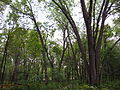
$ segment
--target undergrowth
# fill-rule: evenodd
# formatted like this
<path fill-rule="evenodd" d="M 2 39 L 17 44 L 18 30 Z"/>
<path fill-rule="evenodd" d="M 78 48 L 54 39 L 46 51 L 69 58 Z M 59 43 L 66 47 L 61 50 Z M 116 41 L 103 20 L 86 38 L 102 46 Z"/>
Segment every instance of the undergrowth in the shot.
<path fill-rule="evenodd" d="M 3 87 L 3 90 L 120 90 L 120 81 L 115 81 L 104 83 L 98 86 L 91 86 L 87 84 L 84 84 L 79 81 L 74 81 L 66 82 L 68 81 L 62 82 L 54 82 L 50 81 L 47 85 L 43 82 L 36 82 L 38 83 L 34 82 L 35 83 L 31 82 L 27 82 L 23 81 L 15 84 L 8 84 L 0 85 L 1 86 Z"/>

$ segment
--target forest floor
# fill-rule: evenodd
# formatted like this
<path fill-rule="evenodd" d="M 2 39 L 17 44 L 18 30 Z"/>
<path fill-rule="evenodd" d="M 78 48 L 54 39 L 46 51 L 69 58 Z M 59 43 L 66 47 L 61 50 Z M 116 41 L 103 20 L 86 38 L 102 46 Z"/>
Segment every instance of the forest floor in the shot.
<path fill-rule="evenodd" d="M 98 86 L 91 86 L 87 84 L 80 83 L 79 81 L 71 81 L 69 82 L 49 82 L 47 85 L 43 82 L 35 83 L 37 82 L 31 83 L 23 83 L 19 84 L 21 83 L 11 84 L 6 84 L 8 83 L 0 85 L 0 90 L 120 90 L 120 81 L 110 81 L 105 83 Z"/>

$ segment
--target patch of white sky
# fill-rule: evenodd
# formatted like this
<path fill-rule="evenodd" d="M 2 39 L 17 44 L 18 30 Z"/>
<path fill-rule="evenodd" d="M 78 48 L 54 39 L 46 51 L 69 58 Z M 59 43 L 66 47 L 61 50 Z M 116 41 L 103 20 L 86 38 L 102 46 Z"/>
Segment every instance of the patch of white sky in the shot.
<path fill-rule="evenodd" d="M 78 22 L 80 26 L 80 27 L 84 24 L 80 24 L 84 22 L 82 13 L 80 4 L 80 0 L 75 0 L 76 7 L 73 8 L 73 15 L 74 13 L 73 17 L 77 24 Z M 115 17 L 116 16 L 112 15 L 106 19 L 105 24 L 109 24 L 109 25 L 113 26 L 113 20 Z M 86 1 L 86 3 L 87 3 L 87 2 Z"/>
<path fill-rule="evenodd" d="M 38 3 L 37 0 L 33 0 L 35 1 L 31 3 L 34 3 L 32 5 L 35 16 L 35 17 L 37 21 L 38 22 L 43 23 L 43 24 L 47 22 L 48 26 L 52 26 L 52 24 L 55 29 L 56 27 L 56 25 L 54 20 L 48 18 L 49 15 L 50 17 L 51 12 L 47 9 L 49 8 L 45 8 L 45 3 L 41 2 L 42 3 Z M 50 37 L 52 40 L 58 42 L 56 41 L 60 42 L 62 39 L 61 31 L 60 30 L 56 30 L 53 37 Z M 49 2 L 50 0 L 47 1 Z"/>
<path fill-rule="evenodd" d="M 1 14 L 0 12 L 0 33 L 2 33 L 2 30 L 5 24 L 6 17 L 8 13 L 9 9 L 9 7 L 8 6 L 4 6 L 4 12 L 3 10 Z"/>
<path fill-rule="evenodd" d="M 48 22 L 49 24 L 47 25 L 51 25 L 55 22 L 54 21 L 49 19 L 49 18 L 46 17 L 51 14 L 50 13 L 47 9 L 45 9 L 44 5 L 45 7 L 45 3 L 38 3 L 38 0 L 32 0 L 31 4 L 35 15 L 36 21 L 37 19 L 37 22 L 43 23 Z M 80 1 L 79 0 L 75 0 L 75 6 L 73 7 L 73 11 L 72 12 L 73 16 L 72 16 L 75 21 L 77 25 L 78 27 L 79 25 L 80 30 L 83 30 L 83 22 L 84 22 L 81 9 L 80 5 Z M 24 19 L 19 19 L 21 23 L 22 21 L 22 26 L 25 25 L 26 25 L 25 23 L 27 23 L 27 28 L 28 27 L 31 28 L 33 27 L 33 22 L 31 22 L 31 20 L 27 18 L 22 18 Z M 51 39 L 56 40 L 61 40 L 62 38 L 61 31 L 59 30 L 58 29 L 55 33 L 53 38 Z M 105 23 L 106 24 L 108 24 L 112 26 L 113 24 L 112 19 L 115 19 L 113 18 L 115 17 L 111 16 L 108 18 L 107 19 Z M 6 16 L 7 16 L 10 10 L 11 9 L 7 6 L 6 10 L 4 12 L 4 20 L 6 20 Z M 20 0 L 19 0 L 17 1 L 22 1 Z M 23 26 L 25 27 L 26 27 L 26 26 Z"/>

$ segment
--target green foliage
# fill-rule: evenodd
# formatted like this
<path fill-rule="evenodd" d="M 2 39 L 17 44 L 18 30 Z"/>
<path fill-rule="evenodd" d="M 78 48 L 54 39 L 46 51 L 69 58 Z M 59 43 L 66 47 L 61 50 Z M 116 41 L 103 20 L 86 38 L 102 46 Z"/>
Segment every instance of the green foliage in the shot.
<path fill-rule="evenodd" d="M 28 50 L 29 54 L 35 57 L 40 55 L 41 47 L 41 46 L 38 34 L 36 33 L 38 32 L 33 31 L 29 31 L 28 34 L 28 38 L 26 42 L 27 42 L 26 46 Z"/>
<path fill-rule="evenodd" d="M 43 74 L 42 76 L 42 74 L 38 75 L 37 74 L 33 76 L 32 76 L 29 81 L 29 82 L 34 83 L 41 83 L 42 81 Z"/>
<path fill-rule="evenodd" d="M 120 17 L 118 17 L 118 18 L 113 20 L 115 25 L 113 29 L 115 33 L 115 36 L 120 36 Z"/>
<path fill-rule="evenodd" d="M 6 24 L 5 22 L 6 30 L 4 27 L 4 33 L 0 33 L 0 66 L 2 60 L 3 54 L 6 54 L 5 73 L 4 77 L 5 79 L 5 83 L 13 82 L 14 83 L 15 82 L 11 80 L 12 76 L 16 75 L 18 81 L 14 81 L 18 83 L 13 85 L 11 84 L 4 87 L 8 88 L 9 85 L 11 87 L 8 89 L 15 90 L 100 90 L 110 90 L 110 89 L 114 90 L 118 90 L 120 85 L 119 81 L 112 82 L 110 81 L 119 79 L 120 73 L 119 65 L 120 67 L 120 59 L 119 61 L 120 55 L 120 49 L 118 44 L 118 46 L 116 45 L 114 49 L 108 54 L 109 50 L 114 43 L 109 40 L 111 37 L 116 36 L 114 37 L 119 36 L 120 32 L 120 26 L 119 28 L 120 22 L 120 18 L 114 19 L 114 24 L 116 25 L 114 28 L 109 25 L 104 25 L 103 37 L 101 54 L 102 58 L 100 63 L 103 62 L 105 63 L 103 70 L 102 77 L 103 75 L 103 81 L 107 81 L 109 83 L 101 84 L 103 85 L 97 87 L 95 86 L 91 86 L 83 82 L 87 80 L 87 75 L 85 65 L 81 57 L 81 53 L 79 51 L 78 44 L 75 40 L 76 36 L 74 38 L 74 35 L 69 23 L 66 17 L 62 12 L 60 9 L 60 7 L 67 12 L 68 17 L 73 25 L 72 20 L 69 16 L 73 17 L 72 12 L 72 11 L 75 6 L 74 0 L 55 0 L 59 5 L 55 5 L 52 1 L 38 0 L 38 2 L 37 2 L 33 0 L 14 0 L 14 2 L 13 2 L 9 0 L 1 0 L 0 5 L 0 11 L 4 11 L 4 3 L 12 5 L 14 7 L 12 7 L 8 17 L 6 17 L 7 19 Z M 33 17 L 32 16 L 34 12 L 35 16 L 35 19 L 40 18 L 38 17 L 36 18 L 37 14 L 34 9 L 36 9 L 34 7 L 40 8 L 38 7 L 40 6 L 34 6 L 34 4 L 40 3 L 41 7 L 42 7 L 41 3 L 46 5 L 44 6 L 48 8 L 48 9 L 51 14 L 49 13 L 48 19 L 53 20 L 54 20 L 54 22 L 50 22 L 49 26 L 49 22 L 43 23 L 37 20 L 36 21 L 39 28 L 43 37 L 43 40 L 46 46 L 47 50 L 45 51 L 45 55 L 46 63 L 44 62 L 43 57 L 43 49 L 40 40 L 39 33 L 35 31 L 36 26 L 35 25 L 34 27 L 33 22 L 30 21 L 32 24 L 28 24 L 21 25 L 24 21 L 29 22 L 29 18 L 33 21 Z M 61 70 L 59 73 L 59 65 L 63 51 L 63 47 L 61 44 L 57 44 L 57 42 L 50 39 L 54 36 L 54 32 L 57 30 L 62 30 L 62 31 L 66 30 L 65 33 L 66 39 L 66 43 L 68 46 L 65 51 L 63 61 L 61 65 Z M 85 32 L 80 35 L 82 37 L 81 41 L 85 50 L 87 61 L 89 61 L 88 46 L 87 44 L 88 42 L 86 38 L 86 34 Z M 95 19 L 98 17 L 101 4 L 101 1 L 97 0 L 96 3 L 96 15 Z M 6 40 L 9 35 L 9 39 L 7 48 L 7 52 L 4 52 Z M 45 81 L 45 74 L 49 75 L 48 76 L 48 84 L 46 85 L 44 79 Z M 76 76 L 76 71 L 78 71 L 78 81 L 75 80 L 77 75 Z M 68 37 L 70 37 L 73 48 L 71 46 Z M 14 69 L 17 69 L 14 67 L 18 67 L 15 75 Z M 68 35 L 67 30 L 69 30 L 70 35 Z M 33 12 L 31 10 L 30 3 L 32 7 Z M 100 31 L 100 27 L 98 27 L 98 32 Z M 115 11 L 119 12 L 119 8 Z M 51 23 L 56 24 L 51 26 Z M 28 26 L 27 29 L 23 26 Z M 28 29 L 32 27 L 31 31 Z M 117 2 L 115 5 L 119 5 Z M 98 37 L 99 35 L 101 33 L 98 33 Z M 80 31 L 83 32 L 81 29 Z M 106 39 L 106 44 L 105 42 Z M 46 64 L 46 69 L 45 67 Z M 78 32 L 79 33 L 79 29 Z"/>
<path fill-rule="evenodd" d="M 0 2 L 0 14 L 4 14 L 1 12 L 5 10 L 4 9 L 5 6 L 3 2 Z"/>
<path fill-rule="evenodd" d="M 55 76 L 53 77 L 55 81 L 61 82 L 62 81 L 66 79 L 64 78 L 63 74 L 64 76 L 63 72 L 59 72 L 56 68 L 56 70 L 53 70 L 55 71 L 51 73 Z"/>
<path fill-rule="evenodd" d="M 58 55 L 62 54 L 61 53 L 61 48 L 57 46 L 54 46 L 52 49 L 52 51 Z"/>
<path fill-rule="evenodd" d="M 4 2 L 6 4 L 10 4 L 11 0 L 1 0 L 1 2 Z"/>
<path fill-rule="evenodd" d="M 104 36 L 105 38 L 109 38 L 113 37 L 113 31 L 111 27 L 110 28 L 110 24 L 109 26 L 108 24 L 104 26 Z"/>
<path fill-rule="evenodd" d="M 13 90 L 17 90 L 15 89 L 20 90 L 119 90 L 120 86 L 120 81 L 116 81 L 110 82 L 103 84 L 102 85 L 97 87 L 88 85 L 86 84 L 82 84 L 78 81 L 73 81 L 69 82 L 63 81 L 65 82 L 54 82 L 48 81 L 50 82 L 46 85 L 45 83 L 28 83 L 24 84 L 26 83 L 18 85 L 17 84 L 15 85 L 10 85 L 12 86 L 8 89 L 6 90 L 12 89 Z M 7 89 L 7 84 L 6 87 Z"/>
<path fill-rule="evenodd" d="M 120 81 L 111 81 L 113 82 L 108 82 L 104 84 L 103 84 L 99 87 L 103 90 L 119 90 L 120 86 Z"/>

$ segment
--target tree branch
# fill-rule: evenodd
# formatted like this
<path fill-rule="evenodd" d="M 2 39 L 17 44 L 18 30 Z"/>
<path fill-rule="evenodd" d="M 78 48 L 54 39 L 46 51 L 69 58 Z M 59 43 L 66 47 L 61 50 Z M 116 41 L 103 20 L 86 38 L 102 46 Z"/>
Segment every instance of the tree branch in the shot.
<path fill-rule="evenodd" d="M 99 14 L 96 25 L 95 33 L 94 40 L 94 41 L 96 45 L 96 40 L 97 38 L 99 25 L 100 19 L 103 9 L 105 2 L 105 0 L 104 0 L 102 4 L 101 9 L 99 13 Z"/>
<path fill-rule="evenodd" d="M 109 52 L 111 52 L 118 42 L 120 41 L 120 36 L 119 39 L 114 43 L 112 47 L 111 47 Z"/>

